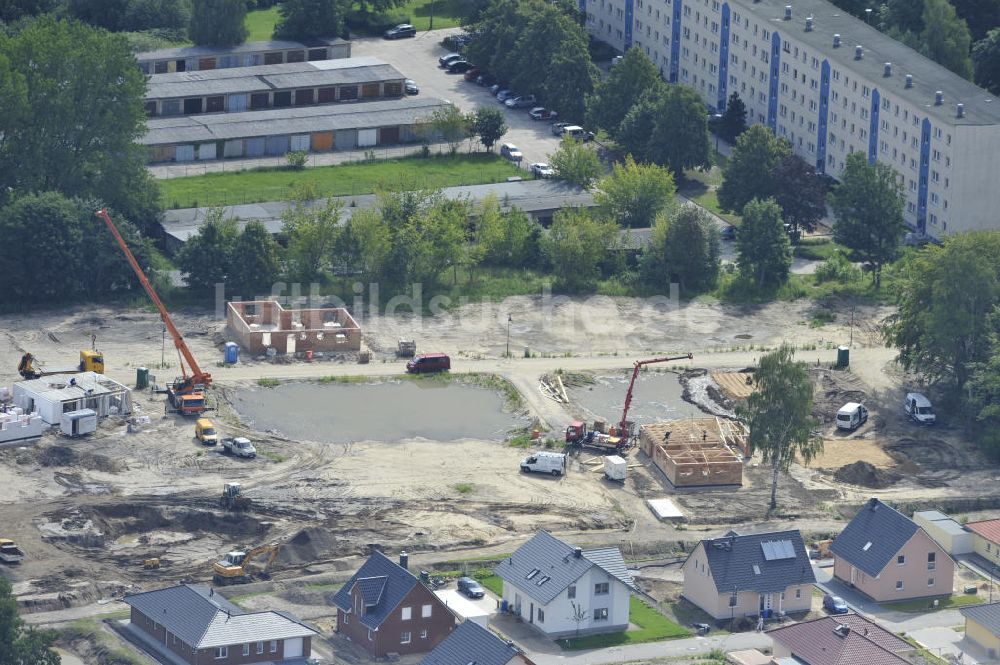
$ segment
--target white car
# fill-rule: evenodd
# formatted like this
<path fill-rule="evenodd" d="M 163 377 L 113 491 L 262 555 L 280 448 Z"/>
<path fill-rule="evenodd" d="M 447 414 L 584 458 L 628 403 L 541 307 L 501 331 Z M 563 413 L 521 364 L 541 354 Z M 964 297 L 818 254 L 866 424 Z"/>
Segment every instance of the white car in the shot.
<path fill-rule="evenodd" d="M 549 178 L 555 175 L 554 169 L 548 163 L 533 163 L 529 166 L 531 171 L 537 178 Z"/>
<path fill-rule="evenodd" d="M 241 437 L 223 439 L 223 452 L 229 453 L 238 457 L 251 458 L 256 458 L 256 450 L 252 443 L 248 438 Z"/>
<path fill-rule="evenodd" d="M 519 149 L 514 144 L 508 143 L 501 144 L 500 153 L 502 157 L 514 162 L 519 162 L 523 159 L 523 155 Z"/>

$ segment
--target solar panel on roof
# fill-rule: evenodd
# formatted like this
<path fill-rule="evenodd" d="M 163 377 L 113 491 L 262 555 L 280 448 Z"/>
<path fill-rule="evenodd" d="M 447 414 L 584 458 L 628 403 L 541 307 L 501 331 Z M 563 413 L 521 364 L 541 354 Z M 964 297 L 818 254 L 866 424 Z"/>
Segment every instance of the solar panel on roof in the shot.
<path fill-rule="evenodd" d="M 786 559 L 791 558 L 795 558 L 794 546 L 790 540 L 780 540 L 776 541 L 761 542 L 761 546 L 765 559 L 769 561 Z"/>

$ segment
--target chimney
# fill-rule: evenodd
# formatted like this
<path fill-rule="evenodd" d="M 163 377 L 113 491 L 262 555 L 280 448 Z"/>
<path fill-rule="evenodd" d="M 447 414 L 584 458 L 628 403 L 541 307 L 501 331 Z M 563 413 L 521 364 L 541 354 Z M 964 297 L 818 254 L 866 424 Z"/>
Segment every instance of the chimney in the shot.
<path fill-rule="evenodd" d="M 869 499 L 869 500 L 868 504 L 871 509 L 874 510 L 878 507 L 879 501 L 877 497 L 873 496 Z"/>
<path fill-rule="evenodd" d="M 573 554 L 575 558 L 582 558 L 582 548 L 578 547 L 574 547 Z"/>
<path fill-rule="evenodd" d="M 934 101 L 935 106 L 941 106 L 943 103 L 943 91 L 939 90 L 935 92 L 935 103 Z"/>
<path fill-rule="evenodd" d="M 908 73 L 905 77 L 905 87 L 908 88 L 912 88 L 913 86 L 913 75 Z"/>
<path fill-rule="evenodd" d="M 891 77 L 892 75 L 892 65 L 889 61 L 884 64 L 884 77 Z"/>
<path fill-rule="evenodd" d="M 849 626 L 842 624 L 838 624 L 832 631 L 839 636 L 843 637 L 847 637 L 850 633 L 851 630 Z"/>
<path fill-rule="evenodd" d="M 810 16 L 806 18 L 805 25 L 805 31 L 810 33 L 813 29 L 813 18 L 814 17 Z"/>
<path fill-rule="evenodd" d="M 833 47 L 835 48 L 839 48 L 841 44 L 841 38 L 840 34 L 834 34 L 833 39 Z"/>
<path fill-rule="evenodd" d="M 408 555 L 406 551 L 401 551 L 399 557 L 399 566 L 404 569 L 408 570 Z"/>
<path fill-rule="evenodd" d="M 855 52 L 854 59 L 857 60 L 861 60 L 863 56 L 863 49 L 861 45 L 857 45 L 855 48 Z"/>
<path fill-rule="evenodd" d="M 956 106 L 956 113 L 958 118 L 963 118 L 965 114 L 964 105 L 963 103 L 958 103 Z"/>
<path fill-rule="evenodd" d="M 784 9 L 784 20 L 787 20 L 785 21 L 791 20 L 792 16 L 792 9 L 791 5 L 786 5 Z"/>

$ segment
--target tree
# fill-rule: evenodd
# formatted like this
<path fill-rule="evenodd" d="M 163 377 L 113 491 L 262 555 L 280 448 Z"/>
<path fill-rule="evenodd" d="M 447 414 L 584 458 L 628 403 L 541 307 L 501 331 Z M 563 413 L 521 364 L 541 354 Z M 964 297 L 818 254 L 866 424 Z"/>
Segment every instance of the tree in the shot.
<path fill-rule="evenodd" d="M 971 40 L 969 29 L 964 20 L 958 17 L 952 4 L 947 0 L 925 0 L 922 17 L 923 29 L 920 35 L 920 51 L 933 60 L 954 72 L 968 79 L 972 79 L 972 64 L 969 56 Z"/>
<path fill-rule="evenodd" d="M 247 223 L 234 245 L 232 255 L 232 262 L 230 267 L 229 282 L 234 290 L 248 297 L 265 294 L 270 291 L 279 274 L 281 267 L 281 249 L 264 225 L 258 221 L 252 221 Z"/>
<path fill-rule="evenodd" d="M 901 239 L 905 231 L 903 216 L 904 193 L 902 183 L 891 166 L 880 162 L 869 164 L 866 155 L 856 152 L 848 155 L 840 183 L 828 197 L 836 218 L 834 225 L 834 239 L 852 250 L 873 267 L 873 282 L 879 287 L 882 267 L 896 257 Z"/>
<path fill-rule="evenodd" d="M 1000 0 L 950 0 L 955 9 L 958 17 L 965 21 L 970 31 L 973 40 L 981 40 L 985 38 L 988 32 L 1000 25 Z"/>
<path fill-rule="evenodd" d="M 754 125 L 737 138 L 729 161 L 723 169 L 723 180 L 717 191 L 720 206 L 725 210 L 738 211 L 754 198 L 762 200 L 776 195 L 777 188 L 774 176 L 775 169 L 782 161 L 791 154 L 791 146 L 783 139 L 778 139 L 770 129 L 763 125 Z"/>
<path fill-rule="evenodd" d="M 480 202 L 476 227 L 475 241 L 482 249 L 484 262 L 491 265 L 522 267 L 528 263 L 532 249 L 531 244 L 532 234 L 537 224 L 522 210 L 516 207 L 505 213 L 501 209 L 498 198 L 492 192 Z"/>
<path fill-rule="evenodd" d="M 249 34 L 245 24 L 247 9 L 246 0 L 192 0 L 192 9 L 189 27 L 189 37 L 196 45 L 231 46 L 243 43 Z"/>
<path fill-rule="evenodd" d="M 977 42 L 973 47 L 972 53 L 975 75 L 975 82 L 995 94 L 1000 94 L 1000 28 L 995 28 L 989 32 L 985 38 Z"/>
<path fill-rule="evenodd" d="M 96 198 L 144 228 L 154 228 L 158 206 L 157 185 L 145 168 L 146 150 L 135 142 L 145 133 L 145 82 L 125 39 L 75 21 L 43 16 L 28 22 L 12 36 L 0 35 L 0 198 L 12 193 L 58 191 L 69 197 Z"/>
<path fill-rule="evenodd" d="M 657 68 L 640 48 L 627 50 L 621 61 L 612 67 L 606 78 L 600 83 L 586 100 L 587 122 L 594 127 L 603 129 L 613 136 L 617 135 L 619 127 L 633 105 L 648 91 L 664 85 Z"/>
<path fill-rule="evenodd" d="M 240 233 L 237 219 L 232 217 L 226 218 L 224 209 L 220 207 L 208 209 L 205 221 L 200 227 L 195 235 L 188 239 L 177 254 L 176 261 L 189 287 L 196 291 L 209 292 L 214 289 L 216 284 L 225 283 L 228 279 L 232 265 L 234 248 Z"/>
<path fill-rule="evenodd" d="M 467 229 L 469 214 L 469 202 L 462 200 L 450 200 L 439 197 L 431 207 L 423 214 L 415 219 L 404 229 L 402 238 L 408 245 L 410 250 L 409 278 L 419 283 L 432 283 L 436 281 L 441 272 L 449 267 L 455 269 L 455 278 L 457 282 L 457 267 L 463 263 L 463 250 L 467 241 Z"/>
<path fill-rule="evenodd" d="M 343 203 L 333 199 L 329 199 L 312 206 L 308 200 L 295 201 L 292 206 L 282 213 L 283 232 L 287 237 L 287 254 L 288 274 L 293 281 L 308 282 L 320 281 L 328 275 L 332 267 L 331 261 L 341 230 L 341 219 L 343 211 Z"/>
<path fill-rule="evenodd" d="M 17 601 L 13 594 L 10 582 L 0 575 L 0 665 L 59 665 L 61 661 L 60 655 L 50 648 L 57 637 L 55 632 L 27 627 L 18 614 Z"/>
<path fill-rule="evenodd" d="M 600 274 L 600 266 L 608 247 L 617 230 L 613 223 L 596 219 L 586 212 L 578 209 L 564 208 L 555 213 L 554 220 L 544 246 L 544 251 L 553 268 L 558 284 L 570 291 L 583 291 L 593 289 Z"/>
<path fill-rule="evenodd" d="M 616 164 L 610 174 L 598 182 L 594 196 L 602 216 L 625 228 L 646 228 L 651 227 L 655 218 L 674 204 L 676 190 L 671 174 L 666 168 L 655 165 L 637 164 L 631 155 L 627 155 L 624 164 Z"/>
<path fill-rule="evenodd" d="M 275 35 L 285 39 L 305 39 L 341 35 L 344 30 L 344 22 L 348 4 L 339 0 L 284 0 L 279 6 L 281 19 L 275 29 Z"/>
<path fill-rule="evenodd" d="M 550 107 L 558 109 L 566 121 L 583 122 L 585 115 L 585 98 L 590 94 L 599 75 L 597 68 L 591 61 L 585 36 L 581 34 L 574 38 L 563 41 L 560 48 L 554 52 L 544 70 L 546 75 L 540 91 L 542 97 Z"/>
<path fill-rule="evenodd" d="M 685 85 L 672 85 L 653 89 L 633 106 L 621 124 L 617 138 L 620 144 L 637 159 L 667 166 L 672 171 L 675 181 L 679 182 L 683 180 L 685 168 L 707 168 L 710 164 L 710 148 L 704 102 L 697 91 Z"/>
<path fill-rule="evenodd" d="M 779 285 L 787 280 L 792 261 L 791 245 L 781 217 L 781 209 L 773 199 L 759 200 L 754 198 L 744 206 L 742 213 L 742 223 L 736 238 L 737 262 L 742 276 L 755 280 L 757 288 L 773 285 Z"/>
<path fill-rule="evenodd" d="M 457 152 L 459 144 L 470 136 L 470 125 L 469 120 L 454 104 L 448 104 L 434 110 L 427 122 L 435 136 L 448 143 L 452 154 Z"/>
<path fill-rule="evenodd" d="M 664 240 L 664 255 L 666 266 L 682 290 L 696 292 L 706 290 L 715 286 L 718 276 L 720 252 L 720 234 L 716 225 L 709 215 L 702 208 L 692 205 L 683 205 L 670 219 L 666 226 Z"/>
<path fill-rule="evenodd" d="M 387 222 L 378 209 L 366 208 L 354 211 L 348 222 L 346 230 L 339 239 L 336 255 L 346 265 L 359 271 L 363 280 L 367 281 L 380 279 L 391 251 L 391 233 Z"/>
<path fill-rule="evenodd" d="M 0 0 L 0 22 L 7 23 L 13 23 L 25 17 L 29 17 L 48 12 L 55 8 L 58 4 L 57 0 Z"/>
<path fill-rule="evenodd" d="M 495 106 L 479 106 L 470 114 L 469 123 L 470 130 L 473 135 L 478 136 L 480 141 L 488 151 L 492 151 L 496 142 L 507 133 L 508 129 L 504 113 Z"/>
<path fill-rule="evenodd" d="M 803 159 L 797 155 L 788 154 L 776 165 L 771 174 L 774 185 L 774 198 L 781 208 L 784 221 L 790 224 L 796 232 L 802 230 L 813 231 L 818 223 L 826 214 L 827 185 L 825 180 Z"/>
<path fill-rule="evenodd" d="M 813 433 L 820 423 L 812 416 L 814 386 L 805 364 L 793 360 L 794 350 L 786 343 L 777 349 L 762 356 L 754 374 L 755 389 L 748 398 L 745 406 L 738 407 L 737 415 L 749 427 L 749 443 L 752 449 L 761 453 L 764 464 L 772 467 L 772 482 L 769 512 L 777 508 L 777 486 L 780 473 L 785 472 L 798 455 L 806 464 L 823 450 L 823 440 Z"/>
<path fill-rule="evenodd" d="M 170 30 L 182 35 L 189 24 L 191 8 L 189 0 L 130 0 L 129 5 L 123 20 L 123 28 L 130 31 L 138 31 L 154 29 Z"/>
<path fill-rule="evenodd" d="M 1000 302 L 1000 233 L 993 231 L 975 231 L 947 237 L 942 246 L 929 245 L 920 250 L 916 257 L 904 265 L 903 283 L 899 290 L 898 311 L 884 322 L 885 342 L 899 349 L 899 359 L 905 369 L 918 373 L 929 383 L 946 385 L 948 393 L 963 396 L 974 364 L 991 362 L 992 349 L 991 336 L 997 318 L 991 316 Z"/>
<path fill-rule="evenodd" d="M 562 140 L 556 152 L 550 155 L 549 159 L 557 177 L 585 189 L 590 187 L 602 173 L 603 169 L 596 152 L 589 146 L 566 135 Z"/>
<path fill-rule="evenodd" d="M 745 104 L 742 100 L 737 92 L 733 92 L 729 97 L 726 108 L 720 121 L 718 130 L 721 137 L 729 143 L 733 143 L 747 128 L 746 120 L 747 116 L 747 112 Z"/>

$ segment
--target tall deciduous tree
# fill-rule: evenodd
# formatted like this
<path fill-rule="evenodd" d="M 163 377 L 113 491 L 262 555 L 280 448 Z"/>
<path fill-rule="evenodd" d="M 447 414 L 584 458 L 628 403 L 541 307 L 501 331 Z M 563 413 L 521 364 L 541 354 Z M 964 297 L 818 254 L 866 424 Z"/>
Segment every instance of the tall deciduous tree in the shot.
<path fill-rule="evenodd" d="M 754 374 L 755 389 L 748 398 L 745 406 L 738 408 L 736 415 L 748 425 L 750 447 L 762 454 L 763 462 L 772 468 L 770 510 L 777 509 L 777 487 L 780 474 L 786 471 L 797 456 L 807 463 L 823 450 L 823 440 L 814 433 L 819 423 L 812 415 L 814 385 L 804 363 L 794 361 L 794 349 L 784 344 L 777 349 L 762 356 Z"/>
<path fill-rule="evenodd" d="M 470 136 L 470 119 L 451 103 L 434 110 L 426 122 L 435 136 L 448 143 L 450 151 L 454 154 L 462 142 Z"/>
<path fill-rule="evenodd" d="M 348 4 L 340 0 L 283 0 L 279 7 L 281 19 L 275 29 L 276 36 L 288 39 L 303 39 L 341 35 L 344 29 L 344 21 Z"/>
<path fill-rule="evenodd" d="M 627 50 L 621 61 L 612 67 L 608 75 L 596 88 L 591 96 L 587 98 L 587 122 L 594 127 L 603 129 L 613 136 L 616 136 L 620 125 L 631 108 L 648 91 L 664 85 L 657 68 L 640 48 Z"/>
<path fill-rule="evenodd" d="M 27 627 L 18 614 L 17 601 L 13 594 L 10 582 L 0 576 L 0 665 L 60 665 L 61 657 L 51 648 L 56 636 L 55 631 L 41 630 Z"/>
<path fill-rule="evenodd" d="M 337 245 L 334 261 L 357 270 L 364 281 L 380 280 L 392 249 L 392 238 L 388 223 L 378 208 L 366 208 L 354 211 L 348 222 L 345 232 L 340 237 Z"/>
<path fill-rule="evenodd" d="M 791 152 L 791 148 L 787 141 L 777 138 L 770 129 L 762 125 L 755 125 L 741 134 L 737 140 L 729 161 L 723 171 L 723 181 L 717 191 L 719 203 L 724 210 L 737 211 L 741 209 L 752 199 L 764 199 L 775 196 L 777 188 L 774 176 L 774 170 Z"/>
<path fill-rule="evenodd" d="M 719 124 L 719 130 L 720 134 L 727 142 L 732 143 L 748 128 L 746 123 L 747 113 L 746 105 L 740 97 L 738 93 L 734 91 L 728 98 L 727 105 Z"/>
<path fill-rule="evenodd" d="M 968 26 L 973 40 L 982 40 L 990 30 L 1000 26 L 1000 0 L 950 0 L 955 9 L 958 17 L 965 21 Z"/>
<path fill-rule="evenodd" d="M 682 181 L 684 169 L 703 168 L 710 166 L 710 150 L 704 102 L 694 89 L 682 84 L 655 88 L 641 98 L 630 110 L 620 125 L 618 141 L 626 150 L 638 159 L 667 166 L 671 170 L 676 182 Z"/>
<path fill-rule="evenodd" d="M 666 168 L 649 164 L 638 164 L 629 154 L 623 163 L 616 164 L 608 176 L 599 181 L 594 195 L 602 216 L 625 228 L 646 228 L 651 227 L 656 217 L 674 204 L 676 189 L 672 176 Z"/>
<path fill-rule="evenodd" d="M 972 64 L 969 56 L 971 40 L 969 29 L 964 20 L 957 16 L 955 10 L 949 0 L 924 0 L 924 7 L 922 17 L 923 29 L 920 35 L 920 51 L 939 64 L 968 79 L 972 79 Z"/>
<path fill-rule="evenodd" d="M 544 251 L 552 266 L 558 284 L 569 291 L 584 291 L 594 287 L 600 274 L 600 266 L 609 245 L 616 233 L 616 226 L 612 223 L 596 219 L 586 212 L 578 209 L 561 209 L 555 213 L 554 220 L 544 246 Z"/>
<path fill-rule="evenodd" d="M 699 292 L 714 286 L 718 278 L 720 249 L 720 235 L 714 222 L 704 210 L 694 205 L 680 206 L 671 216 L 663 214 L 658 217 L 654 226 L 651 241 L 642 255 L 642 265 L 645 279 L 663 293 L 675 281 L 684 292 Z"/>
<path fill-rule="evenodd" d="M 558 110 L 566 121 L 583 122 L 585 115 L 585 100 L 599 76 L 597 68 L 591 61 L 585 37 L 581 34 L 567 39 L 562 42 L 559 50 L 554 53 L 545 68 L 546 75 L 540 90 L 541 97 L 550 107 Z"/>
<path fill-rule="evenodd" d="M 589 188 L 600 176 L 603 170 L 600 160 L 595 152 L 590 146 L 566 136 L 562 140 L 558 149 L 550 155 L 549 159 L 557 177 L 584 188 Z"/>
<path fill-rule="evenodd" d="M 234 245 L 229 277 L 229 283 L 234 291 L 246 297 L 267 294 L 278 279 L 281 268 L 281 248 L 261 222 L 255 220 L 247 223 Z"/>
<path fill-rule="evenodd" d="M 742 223 L 736 238 L 736 246 L 738 257 L 737 263 L 742 274 L 746 277 L 754 280 L 758 288 L 782 284 L 787 280 L 792 261 L 791 247 L 781 216 L 781 209 L 773 199 L 760 200 L 754 199 L 745 205 L 742 212 Z"/>
<path fill-rule="evenodd" d="M 966 407 L 972 420 L 972 431 L 987 453 L 995 458 L 1000 457 L 1000 321 L 995 310 L 989 317 L 991 330 L 988 356 L 983 361 L 969 363 L 970 375 L 967 383 L 968 389 L 963 394 L 967 395 Z"/>
<path fill-rule="evenodd" d="M 208 292 L 214 289 L 216 284 L 224 283 L 229 279 L 235 245 L 240 233 L 237 219 L 225 216 L 224 208 L 212 208 L 206 214 L 206 218 L 196 234 L 188 239 L 177 254 L 176 261 L 189 287 L 197 291 Z"/>
<path fill-rule="evenodd" d="M 197 45 L 231 46 L 243 43 L 249 34 L 245 24 L 247 6 L 245 0 L 193 0 L 189 31 L 189 38 Z"/>
<path fill-rule="evenodd" d="M 995 94 L 1000 94 L 1000 28 L 995 28 L 973 46 L 972 57 L 974 66 L 975 82 L 979 85 L 989 90 Z"/>
<path fill-rule="evenodd" d="M 305 200 L 295 201 L 291 207 L 286 209 L 282 215 L 284 233 L 287 237 L 287 260 L 289 277 L 294 281 L 307 282 L 319 281 L 328 276 L 332 267 L 331 261 L 341 230 L 341 218 L 343 211 L 343 203 L 334 199 L 313 203 Z"/>
<path fill-rule="evenodd" d="M 772 172 L 772 179 L 775 185 L 774 198 L 781 208 L 784 221 L 792 225 L 796 232 L 800 230 L 813 231 L 816 225 L 826 214 L 827 185 L 823 177 L 816 173 L 815 169 L 797 155 L 789 154 L 778 163 Z"/>
<path fill-rule="evenodd" d="M 479 106 L 470 114 L 469 123 L 471 132 L 475 135 L 488 151 L 492 151 L 494 144 L 507 133 L 508 129 L 504 113 L 495 106 Z"/>
<path fill-rule="evenodd" d="M 79 22 L 44 16 L 29 22 L 13 35 L 0 35 L 0 199 L 11 192 L 59 191 L 68 197 L 97 198 L 145 228 L 154 226 L 158 209 L 156 185 L 145 168 L 146 151 L 135 143 L 145 132 L 145 81 L 125 40 Z"/>
<path fill-rule="evenodd" d="M 490 194 L 480 203 L 476 225 L 476 243 L 482 247 L 484 260 L 487 264 L 514 267 L 522 267 L 528 264 L 533 250 L 531 246 L 533 233 L 537 225 L 522 209 L 514 208 L 507 212 L 502 211 L 496 194 Z"/>
<path fill-rule="evenodd" d="M 892 167 L 881 162 L 869 164 L 865 154 L 858 152 L 848 155 L 840 183 L 829 196 L 835 217 L 834 236 L 836 241 L 854 250 L 861 258 L 872 266 L 874 283 L 879 286 L 882 267 L 896 257 L 901 239 L 905 230 L 903 219 L 903 185 Z"/>

